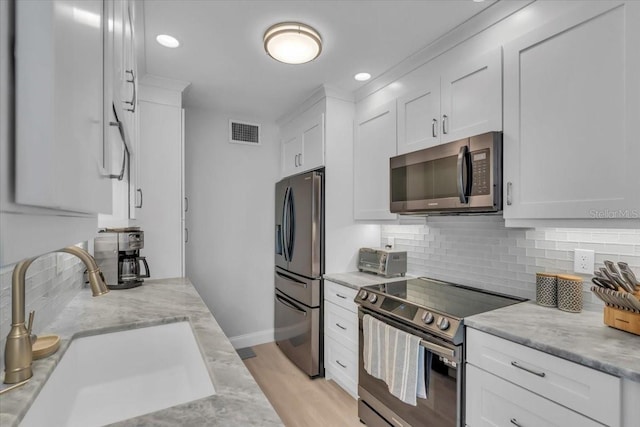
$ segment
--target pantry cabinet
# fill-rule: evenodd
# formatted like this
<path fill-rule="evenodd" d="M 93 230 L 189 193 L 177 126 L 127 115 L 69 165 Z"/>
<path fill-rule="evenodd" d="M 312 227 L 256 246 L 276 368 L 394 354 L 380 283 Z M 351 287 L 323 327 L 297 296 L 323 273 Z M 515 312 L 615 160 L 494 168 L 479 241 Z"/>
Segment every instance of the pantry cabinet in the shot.
<path fill-rule="evenodd" d="M 187 207 L 184 188 L 184 111 L 182 107 L 182 93 L 188 84 L 160 78 L 150 78 L 141 84 L 138 105 L 140 122 L 139 127 L 139 138 L 135 161 L 136 179 L 135 199 L 136 222 L 145 231 L 145 241 L 144 254 L 150 261 L 150 273 L 152 278 L 184 277 L 184 259 L 185 245 L 188 239 L 188 232 L 185 227 L 185 211 Z"/>
<path fill-rule="evenodd" d="M 640 149 L 637 139 L 640 132 L 640 37 L 640 4 L 632 2 L 589 2 L 571 13 L 560 16 L 507 43 L 504 47 L 504 205 L 504 216 L 508 225 L 515 220 L 530 219 L 640 219 L 640 176 L 637 165 Z"/>
<path fill-rule="evenodd" d="M 454 49 L 446 56 L 429 64 L 420 73 L 426 76 L 419 88 L 398 99 L 398 132 L 397 153 L 402 154 L 491 131 L 502 131 L 502 53 L 500 48 L 496 48 L 470 58 L 463 57 Z"/>
<path fill-rule="evenodd" d="M 393 220 L 397 218 L 396 214 L 390 213 L 389 159 L 396 155 L 396 101 L 394 100 L 380 106 L 356 112 L 354 146 L 354 220 Z"/>
<path fill-rule="evenodd" d="M 324 321 L 325 377 L 334 381 L 350 394 L 357 399 L 358 369 L 358 324 L 357 305 L 353 302 L 358 291 L 325 279 L 324 284 L 325 291 L 324 296 Z"/>
<path fill-rule="evenodd" d="M 312 109 L 295 118 L 290 122 L 283 126 L 282 133 L 281 152 L 282 176 L 284 177 L 315 169 L 324 166 L 325 162 L 325 122 L 324 124 L 325 113 L 316 109 Z"/>

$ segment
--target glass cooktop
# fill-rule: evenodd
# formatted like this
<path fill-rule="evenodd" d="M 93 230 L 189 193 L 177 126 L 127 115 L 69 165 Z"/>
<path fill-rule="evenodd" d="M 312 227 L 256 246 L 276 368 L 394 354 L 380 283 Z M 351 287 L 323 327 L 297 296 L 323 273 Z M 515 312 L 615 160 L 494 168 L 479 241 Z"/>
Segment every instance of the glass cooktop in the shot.
<path fill-rule="evenodd" d="M 419 278 L 362 287 L 364 290 L 375 291 L 397 298 L 415 305 L 461 319 L 473 315 L 512 305 L 527 300 L 525 299 L 503 295 L 427 278 Z"/>

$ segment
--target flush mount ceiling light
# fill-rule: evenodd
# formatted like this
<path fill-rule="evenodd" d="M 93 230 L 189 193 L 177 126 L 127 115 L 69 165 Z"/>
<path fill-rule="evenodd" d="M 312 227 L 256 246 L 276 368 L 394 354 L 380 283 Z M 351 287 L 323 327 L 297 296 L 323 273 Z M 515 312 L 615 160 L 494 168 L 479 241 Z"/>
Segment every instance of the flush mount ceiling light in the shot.
<path fill-rule="evenodd" d="M 165 47 L 172 48 L 176 48 L 180 45 L 179 41 L 175 38 L 169 35 L 163 34 L 156 36 L 156 41 L 161 45 Z"/>
<path fill-rule="evenodd" d="M 265 33 L 263 38 L 265 51 L 273 58 L 278 61 L 289 64 L 302 64 L 313 60 L 319 56 L 322 50 L 322 40 L 318 32 L 310 26 L 301 23 L 293 22 L 283 22 L 271 26 Z"/>

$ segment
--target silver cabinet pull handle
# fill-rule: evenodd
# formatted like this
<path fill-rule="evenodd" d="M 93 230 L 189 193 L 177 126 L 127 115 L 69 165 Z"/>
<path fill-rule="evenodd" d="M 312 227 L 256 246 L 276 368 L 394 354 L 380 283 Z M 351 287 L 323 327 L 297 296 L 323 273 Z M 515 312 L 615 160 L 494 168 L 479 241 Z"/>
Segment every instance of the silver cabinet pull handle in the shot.
<path fill-rule="evenodd" d="M 130 106 L 132 107 L 125 110 L 133 113 L 135 112 L 136 100 L 137 96 L 136 91 L 135 77 L 134 72 L 133 70 L 127 70 L 124 72 L 131 75 L 131 79 L 126 79 L 127 82 L 132 84 L 133 88 L 132 98 L 131 101 L 125 101 L 124 100 L 125 104 L 132 105 Z"/>
<path fill-rule="evenodd" d="M 336 326 L 343 330 L 345 330 L 348 328 L 344 327 L 338 323 L 336 323 Z"/>
<path fill-rule="evenodd" d="M 507 205 L 511 206 L 512 204 L 512 182 L 507 182 Z"/>
<path fill-rule="evenodd" d="M 448 117 L 447 115 L 443 115 L 442 118 L 442 133 L 444 134 L 448 134 L 447 128 L 448 122 Z"/>
<path fill-rule="evenodd" d="M 189 202 L 188 197 L 184 197 L 185 205 L 184 211 L 187 212 L 189 208 Z"/>
<path fill-rule="evenodd" d="M 294 160 L 295 167 L 298 167 L 299 166 L 298 161 L 298 154 L 296 154 Z"/>
<path fill-rule="evenodd" d="M 343 364 L 338 360 L 336 360 L 336 363 L 342 367 L 346 369 L 347 367 L 347 366 Z"/>
<path fill-rule="evenodd" d="M 143 193 L 142 189 L 138 188 L 136 191 L 139 193 L 140 197 L 140 201 L 139 205 L 134 206 L 137 208 L 142 208 L 143 206 Z"/>
<path fill-rule="evenodd" d="M 338 293 L 336 293 L 336 296 L 343 299 L 347 299 L 345 298 L 347 297 Z"/>
<path fill-rule="evenodd" d="M 188 243 L 189 239 L 189 233 L 188 228 L 185 227 L 185 243 Z"/>
<path fill-rule="evenodd" d="M 432 121 L 432 137 L 435 138 L 437 137 L 437 120 L 434 118 Z"/>
<path fill-rule="evenodd" d="M 511 364 L 511 365 L 515 367 L 523 370 L 537 376 L 541 377 L 545 377 L 547 375 L 543 372 L 535 371 L 528 368 L 522 366 L 517 363 L 516 361 L 512 361 Z"/>
<path fill-rule="evenodd" d="M 518 427 L 522 427 L 521 424 L 519 424 L 515 418 L 512 418 L 510 421 L 512 424 Z"/>

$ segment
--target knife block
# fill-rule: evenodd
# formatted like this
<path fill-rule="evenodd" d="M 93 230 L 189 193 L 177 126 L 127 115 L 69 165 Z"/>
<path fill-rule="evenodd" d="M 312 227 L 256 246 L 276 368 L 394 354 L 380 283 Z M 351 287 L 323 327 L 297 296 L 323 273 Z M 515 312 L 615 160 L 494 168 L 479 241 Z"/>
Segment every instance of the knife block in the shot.
<path fill-rule="evenodd" d="M 616 308 L 609 306 L 604 306 L 604 323 L 611 327 L 629 332 L 636 335 L 640 335 L 640 313 Z M 633 294 L 640 299 L 640 291 L 638 291 Z"/>

